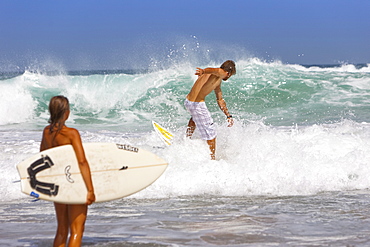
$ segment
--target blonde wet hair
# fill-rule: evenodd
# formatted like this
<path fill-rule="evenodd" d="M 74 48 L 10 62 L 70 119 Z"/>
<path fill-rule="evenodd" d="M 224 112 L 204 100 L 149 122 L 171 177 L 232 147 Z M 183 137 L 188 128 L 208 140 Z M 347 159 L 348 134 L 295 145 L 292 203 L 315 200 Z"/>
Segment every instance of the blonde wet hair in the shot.
<path fill-rule="evenodd" d="M 51 98 L 49 105 L 49 109 L 50 117 L 48 122 L 50 123 L 50 132 L 54 131 L 55 127 L 57 127 L 57 133 L 61 130 L 64 125 L 65 121 L 65 113 L 70 110 L 69 102 L 68 98 L 65 97 L 61 95 L 57 96 L 55 96 Z"/>

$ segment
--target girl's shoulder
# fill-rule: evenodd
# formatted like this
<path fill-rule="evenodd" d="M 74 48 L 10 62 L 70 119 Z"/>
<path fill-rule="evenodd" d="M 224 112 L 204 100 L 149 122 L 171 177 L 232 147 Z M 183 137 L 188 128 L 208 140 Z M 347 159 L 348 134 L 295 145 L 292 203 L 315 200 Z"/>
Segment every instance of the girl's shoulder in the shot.
<path fill-rule="evenodd" d="M 66 136 L 70 136 L 68 137 L 72 138 L 80 135 L 78 130 L 77 129 L 65 126 L 64 126 L 61 131 L 61 135 L 62 134 Z"/>

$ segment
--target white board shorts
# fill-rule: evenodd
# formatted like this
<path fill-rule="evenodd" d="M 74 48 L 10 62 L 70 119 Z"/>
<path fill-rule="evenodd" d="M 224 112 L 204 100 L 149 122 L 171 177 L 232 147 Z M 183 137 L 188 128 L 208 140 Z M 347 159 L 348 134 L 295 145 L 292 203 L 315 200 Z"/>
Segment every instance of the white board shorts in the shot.
<path fill-rule="evenodd" d="M 205 102 L 194 102 L 190 101 L 186 98 L 184 103 L 185 107 L 190 113 L 194 122 L 195 122 L 197 128 L 200 132 L 201 138 L 204 140 L 211 140 L 215 138 L 217 134 L 216 131 L 210 112 L 209 112 Z"/>

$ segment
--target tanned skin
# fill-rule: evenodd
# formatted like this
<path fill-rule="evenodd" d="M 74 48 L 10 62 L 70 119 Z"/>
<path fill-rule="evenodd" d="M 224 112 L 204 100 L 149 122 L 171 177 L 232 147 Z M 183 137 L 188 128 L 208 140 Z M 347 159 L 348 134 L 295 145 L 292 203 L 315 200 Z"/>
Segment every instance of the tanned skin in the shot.
<path fill-rule="evenodd" d="M 50 130 L 50 126 L 45 127 L 40 148 L 40 152 L 51 148 L 69 144 L 73 147 L 83 179 L 85 183 L 87 191 L 86 204 L 77 205 L 73 204 L 68 204 L 54 203 L 57 221 L 58 223 L 56 235 L 54 241 L 54 247 L 65 247 L 69 231 L 70 229 L 69 247 L 81 246 L 82 239 L 87 213 L 88 205 L 92 204 L 95 200 L 95 196 L 91 176 L 89 165 L 84 152 L 80 135 L 76 129 L 65 126 L 64 123 L 68 118 L 70 111 L 68 110 L 64 115 L 63 125 L 59 131 L 57 131 L 58 124 L 52 132 Z"/>
<path fill-rule="evenodd" d="M 233 124 L 233 118 L 229 117 L 230 115 L 228 109 L 224 100 L 222 96 L 221 85 L 222 80 L 226 81 L 228 79 L 233 75 L 221 68 L 207 68 L 205 69 L 197 68 L 195 75 L 198 75 L 198 79 L 197 79 L 187 97 L 188 100 L 194 102 L 204 102 L 207 95 L 214 91 L 216 95 L 217 102 L 220 108 L 228 118 L 227 119 L 229 123 L 228 127 L 231 127 Z M 216 138 L 211 140 L 207 140 L 211 153 L 211 159 L 215 159 Z M 196 127 L 196 124 L 191 117 L 188 124 L 187 137 L 191 137 Z"/>

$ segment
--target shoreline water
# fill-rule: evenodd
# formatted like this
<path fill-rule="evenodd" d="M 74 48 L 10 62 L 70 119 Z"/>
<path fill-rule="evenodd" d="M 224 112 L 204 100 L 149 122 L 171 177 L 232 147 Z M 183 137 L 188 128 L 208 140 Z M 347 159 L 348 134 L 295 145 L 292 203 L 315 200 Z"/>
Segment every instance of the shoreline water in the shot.
<path fill-rule="evenodd" d="M 369 232 L 370 222 L 367 216 L 369 212 L 370 195 L 369 190 L 363 191 L 327 192 L 311 196 L 265 197 L 226 197 L 210 195 L 191 197 L 179 197 L 156 199 L 133 199 L 127 198 L 111 202 L 93 204 L 89 209 L 89 214 L 82 246 L 277 246 L 367 246 L 370 242 Z M 55 222 L 52 203 L 40 201 L 9 205 L 0 203 L 0 209 L 3 216 L 1 220 L 0 243 L 4 246 L 51 246 L 55 227 Z"/>

